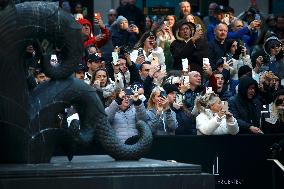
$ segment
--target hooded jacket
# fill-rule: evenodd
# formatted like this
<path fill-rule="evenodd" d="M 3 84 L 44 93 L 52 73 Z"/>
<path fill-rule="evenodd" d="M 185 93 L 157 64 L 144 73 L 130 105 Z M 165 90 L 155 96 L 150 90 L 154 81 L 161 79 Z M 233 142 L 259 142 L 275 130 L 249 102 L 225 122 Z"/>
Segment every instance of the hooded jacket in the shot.
<path fill-rule="evenodd" d="M 234 116 L 237 120 L 240 128 L 240 133 L 250 133 L 249 127 L 252 126 L 259 127 L 260 122 L 261 108 L 261 104 L 257 97 L 258 89 L 258 85 L 256 81 L 250 77 L 248 76 L 247 76 L 241 79 L 240 78 L 240 83 L 238 89 L 238 94 L 230 99 L 229 102 L 229 110 Z M 255 85 L 256 92 L 252 99 L 248 99 L 247 94 L 248 89 L 250 85 Z"/>
<path fill-rule="evenodd" d="M 110 33 L 108 29 L 105 27 L 106 28 L 101 28 L 101 33 L 104 34 L 105 34 L 103 38 L 101 40 L 97 41 L 96 36 L 91 36 L 91 34 L 87 37 L 84 41 L 84 47 L 86 47 L 90 45 L 94 45 L 98 48 L 102 48 L 101 47 L 106 44 L 110 37 Z M 93 31 L 91 22 L 89 20 L 85 19 L 80 19 L 77 21 L 80 25 L 84 26 L 82 25 L 88 25 L 90 28 L 91 33 L 93 32 L 91 31 Z"/>
<path fill-rule="evenodd" d="M 182 25 L 187 24 L 191 29 L 191 36 L 193 36 L 195 32 L 195 24 L 184 21 L 179 22 L 177 25 L 175 33 L 176 40 L 172 42 L 170 46 L 170 50 L 172 54 L 174 60 L 173 65 L 173 69 L 181 70 L 182 68 L 182 59 L 183 59 L 187 58 L 190 65 L 190 70 L 193 71 L 197 71 L 201 73 L 203 73 L 203 59 L 204 57 L 208 57 L 208 45 L 207 40 L 205 36 L 200 38 L 194 44 L 191 39 L 187 42 L 182 38 L 181 38 L 179 34 L 179 30 Z"/>

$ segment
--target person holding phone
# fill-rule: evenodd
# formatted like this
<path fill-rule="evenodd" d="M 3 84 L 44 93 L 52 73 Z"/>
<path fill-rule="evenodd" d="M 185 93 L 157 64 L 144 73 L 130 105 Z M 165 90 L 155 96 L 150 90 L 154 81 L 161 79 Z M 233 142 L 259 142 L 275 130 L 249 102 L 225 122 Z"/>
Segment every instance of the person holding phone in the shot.
<path fill-rule="evenodd" d="M 136 65 L 141 65 L 143 62 L 148 61 L 152 62 L 153 60 L 153 58 L 158 60 L 158 64 L 162 67 L 162 70 L 166 70 L 165 59 L 164 52 L 162 48 L 158 46 L 157 45 L 157 38 L 156 34 L 152 31 L 149 31 L 144 33 L 134 47 L 134 50 L 130 53 L 131 59 L 132 61 L 136 63 Z"/>
<path fill-rule="evenodd" d="M 137 120 L 141 120 L 147 123 L 148 119 L 146 109 L 144 105 L 140 99 L 139 98 L 139 93 L 137 92 L 129 94 L 127 90 L 117 89 L 114 92 L 114 98 L 110 106 L 105 109 L 106 113 L 108 116 L 108 120 L 114 129 L 117 134 L 118 138 L 123 142 L 126 142 L 127 139 L 134 136 L 138 135 L 138 131 L 136 127 Z"/>
<path fill-rule="evenodd" d="M 150 126 L 152 130 L 155 135 L 173 135 L 175 134 L 175 130 L 178 126 L 178 121 L 177 123 L 175 112 L 171 110 L 169 100 L 166 92 L 160 87 L 155 87 L 152 91 L 152 92 L 148 101 L 147 113 L 149 117 L 149 119 L 148 123 Z"/>
<path fill-rule="evenodd" d="M 196 135 L 196 120 L 195 122 L 196 117 L 188 111 L 187 110 L 184 105 L 184 95 L 179 92 L 178 85 L 174 84 L 167 83 L 163 85 L 164 90 L 166 91 L 170 106 L 171 110 L 175 112 L 177 121 L 179 126 L 177 127 L 175 131 L 175 135 Z"/>
<path fill-rule="evenodd" d="M 236 93 L 236 86 L 239 84 L 238 71 L 241 66 L 246 65 L 252 68 L 251 58 L 250 57 L 247 53 L 247 49 L 244 43 L 241 44 L 243 45 L 239 45 L 237 40 L 233 39 L 228 39 L 227 43 L 226 52 L 226 62 L 224 63 L 226 70 L 227 68 L 230 72 L 231 79 L 230 82 L 230 90 L 233 95 L 237 94 Z"/>
<path fill-rule="evenodd" d="M 112 40 L 113 46 L 132 48 L 133 48 L 136 43 L 137 43 L 138 39 L 139 30 L 137 26 L 136 25 L 132 25 L 130 29 L 130 26 L 129 21 L 123 16 L 118 16 L 116 20 L 112 25 L 111 29 L 112 35 Z"/>
<path fill-rule="evenodd" d="M 239 131 L 238 123 L 236 119 L 234 118 L 233 114 L 228 111 L 222 103 L 219 97 L 214 93 L 207 93 L 202 96 L 198 96 L 195 101 L 195 106 L 199 113 L 199 114 L 196 118 L 196 122 L 197 134 L 200 135 L 222 135 L 227 134 L 236 135 Z"/>
<path fill-rule="evenodd" d="M 188 59 L 188 62 L 190 66 L 190 70 L 200 72 L 203 76 L 203 57 L 208 57 L 208 44 L 206 39 L 203 34 L 202 30 L 200 30 L 196 31 L 196 27 L 194 23 L 188 22 L 186 20 L 182 20 L 177 23 L 174 33 L 176 36 L 176 40 L 173 41 L 170 46 L 170 50 L 174 61 L 173 62 L 173 69 L 178 70 L 182 70 L 182 59 Z"/>
<path fill-rule="evenodd" d="M 101 18 L 99 13 L 94 13 L 97 15 L 95 16 L 94 17 L 94 23 L 100 27 L 101 32 L 102 33 L 97 36 L 93 36 L 93 28 L 91 22 L 85 18 L 77 20 L 77 21 L 81 26 L 82 24 L 82 31 L 84 43 L 84 47 L 87 47 L 91 45 L 95 45 L 98 49 L 99 48 L 106 44 L 110 37 L 110 33 L 108 29 L 105 26 Z"/>

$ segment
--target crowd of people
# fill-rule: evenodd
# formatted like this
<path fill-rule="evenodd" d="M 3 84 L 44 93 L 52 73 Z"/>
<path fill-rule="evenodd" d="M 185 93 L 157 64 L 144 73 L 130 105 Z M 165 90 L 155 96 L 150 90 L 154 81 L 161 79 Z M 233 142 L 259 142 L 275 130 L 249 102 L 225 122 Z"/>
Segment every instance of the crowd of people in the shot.
<path fill-rule="evenodd" d="M 94 21 L 90 22 L 82 12 L 82 4 L 77 1 L 72 12 L 66 1 L 61 1 L 60 7 L 70 12 L 82 27 L 83 43 L 85 50 L 74 76 L 95 88 L 104 106 L 110 123 L 117 132 L 120 139 L 125 142 L 129 138 L 138 134 L 135 124 L 138 120 L 143 120 L 149 125 L 154 135 L 192 135 L 253 134 L 284 133 L 284 76 L 283 15 L 272 15 L 265 16 L 258 10 L 256 5 L 252 5 L 243 14 L 236 16 L 233 8 L 211 3 L 208 8 L 208 17 L 196 16 L 191 10 L 190 1 L 181 1 L 178 5 L 180 12 L 179 16 L 173 15 L 158 16 L 154 15 L 143 15 L 142 11 L 135 5 L 136 0 L 121 0 L 119 8 L 108 10 L 108 22 L 104 23 L 100 13 L 94 13 Z M 35 47 L 31 44 L 26 48 L 27 64 L 31 65 L 36 59 Z M 32 72 L 38 84 L 48 80 L 39 67 Z M 55 56 L 51 59 L 51 63 L 60 65 L 60 46 L 55 46 Z"/>

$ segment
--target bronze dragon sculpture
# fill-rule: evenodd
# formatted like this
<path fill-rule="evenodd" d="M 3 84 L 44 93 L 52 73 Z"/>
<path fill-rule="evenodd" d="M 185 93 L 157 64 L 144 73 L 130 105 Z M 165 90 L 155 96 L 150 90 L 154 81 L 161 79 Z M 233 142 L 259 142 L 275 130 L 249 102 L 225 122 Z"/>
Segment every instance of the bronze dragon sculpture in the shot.
<path fill-rule="evenodd" d="M 15 5 L 11 0 L 0 0 L 0 148 L 1 154 L 0 159 L 0 163 L 36 163 L 49 162 L 52 156 L 55 146 L 60 144 L 69 145 L 73 142 L 74 136 L 68 129 L 55 127 L 56 117 L 67 107 L 71 105 L 75 107 L 79 115 L 81 128 L 77 139 L 84 143 L 90 143 L 94 140 L 98 140 L 108 154 L 117 160 L 136 160 L 140 158 L 149 150 L 152 142 L 152 137 L 151 130 L 145 122 L 138 121 L 137 128 L 139 131 L 139 138 L 137 142 L 131 145 L 124 144 L 118 140 L 114 131 L 107 120 L 107 116 L 94 88 L 71 76 L 77 65 L 81 60 L 83 48 L 81 32 L 81 28 L 75 21 L 71 14 L 65 12 L 58 7 L 55 3 L 41 2 L 26 2 Z M 51 44 L 59 42 L 62 46 L 62 62 L 56 66 L 50 65 L 50 52 L 43 50 L 41 62 L 44 72 L 51 80 L 40 85 L 32 91 L 28 90 L 27 77 L 27 68 L 24 63 L 23 55 L 27 42 L 32 40 L 47 41 Z M 73 155 L 72 145 L 67 148 L 66 154 L 71 161 Z"/>

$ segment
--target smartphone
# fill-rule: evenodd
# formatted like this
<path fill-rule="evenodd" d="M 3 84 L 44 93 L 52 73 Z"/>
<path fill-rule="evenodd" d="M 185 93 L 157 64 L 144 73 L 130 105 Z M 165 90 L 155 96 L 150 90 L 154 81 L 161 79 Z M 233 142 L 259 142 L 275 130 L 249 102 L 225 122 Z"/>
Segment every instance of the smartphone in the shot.
<path fill-rule="evenodd" d="M 229 14 L 224 14 L 225 19 L 226 18 L 229 18 Z"/>
<path fill-rule="evenodd" d="M 176 94 L 176 98 L 175 102 L 178 104 L 182 104 L 183 100 L 183 95 L 181 94 Z"/>
<path fill-rule="evenodd" d="M 184 84 L 189 83 L 189 76 L 183 76 L 183 82 Z"/>
<path fill-rule="evenodd" d="M 143 50 L 144 49 L 140 48 L 138 50 L 138 56 L 143 55 L 144 55 Z"/>
<path fill-rule="evenodd" d="M 118 63 L 118 59 L 119 57 L 118 52 L 112 52 L 113 64 L 113 65 L 117 65 Z"/>
<path fill-rule="evenodd" d="M 151 64 L 153 66 L 158 66 L 159 64 L 158 59 L 159 58 L 154 56 L 152 59 Z"/>
<path fill-rule="evenodd" d="M 189 70 L 188 59 L 186 58 L 187 59 L 182 59 L 182 64 L 183 70 L 184 72 L 188 72 Z"/>
<path fill-rule="evenodd" d="M 134 94 L 132 90 L 133 89 L 127 88 L 124 90 L 126 96 L 129 96 Z"/>
<path fill-rule="evenodd" d="M 225 112 L 228 112 L 228 102 L 226 101 L 222 101 L 223 108 Z"/>
<path fill-rule="evenodd" d="M 161 91 L 159 96 L 165 98 L 167 97 L 167 95 L 165 91 Z"/>
<path fill-rule="evenodd" d="M 99 12 L 95 12 L 94 15 L 94 19 L 99 20 L 101 19 L 101 14 Z"/>
<path fill-rule="evenodd" d="M 213 92 L 212 87 L 206 87 L 206 93 L 212 93 Z"/>
<path fill-rule="evenodd" d="M 230 66 L 234 65 L 233 64 L 233 59 L 229 59 L 231 60 L 228 60 L 227 64 Z"/>
<path fill-rule="evenodd" d="M 209 58 L 203 58 L 203 66 L 210 67 Z"/>
<path fill-rule="evenodd" d="M 202 26 L 200 24 L 196 24 L 196 31 L 202 30 Z"/>

